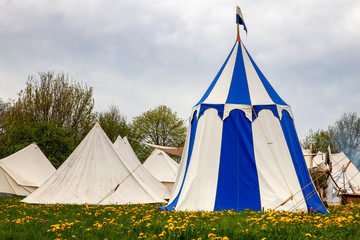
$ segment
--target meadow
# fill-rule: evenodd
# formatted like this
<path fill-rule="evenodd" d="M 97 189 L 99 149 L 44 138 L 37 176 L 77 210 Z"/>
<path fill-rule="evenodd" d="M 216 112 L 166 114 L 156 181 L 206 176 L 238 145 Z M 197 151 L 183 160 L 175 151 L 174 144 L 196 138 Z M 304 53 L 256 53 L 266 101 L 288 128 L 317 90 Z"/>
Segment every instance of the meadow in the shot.
<path fill-rule="evenodd" d="M 264 239 L 307 239 L 311 238 L 324 239 L 360 239 L 360 204 L 351 204 L 337 208 L 329 207 L 330 214 L 315 214 L 280 212 L 260 212 L 250 211 L 238 212 L 232 211 L 210 212 L 162 212 L 156 208 L 162 204 L 94 206 L 76 205 L 31 205 L 20 202 L 21 197 L 0 197 L 0 239 L 130 239 Z"/>

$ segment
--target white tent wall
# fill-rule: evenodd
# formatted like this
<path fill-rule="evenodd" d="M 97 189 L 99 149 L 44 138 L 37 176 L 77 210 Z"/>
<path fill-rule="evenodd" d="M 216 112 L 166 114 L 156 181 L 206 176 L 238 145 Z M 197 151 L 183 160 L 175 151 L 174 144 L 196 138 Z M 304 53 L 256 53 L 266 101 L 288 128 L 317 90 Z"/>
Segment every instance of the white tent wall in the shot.
<path fill-rule="evenodd" d="M 66 204 L 101 204 L 105 205 L 112 204 L 126 204 L 130 203 L 135 204 L 146 203 L 163 202 L 163 199 L 142 185 L 142 181 L 139 180 L 136 175 L 131 174 L 131 171 L 117 152 L 103 130 L 98 123 L 94 127 L 74 151 L 52 176 L 39 188 L 22 201 L 28 203 L 53 204 L 57 203 Z M 118 184 L 120 184 L 117 190 L 109 196 L 105 198 Z"/>
<path fill-rule="evenodd" d="M 199 118 L 194 146 L 190 161 L 190 164 L 188 168 L 187 176 L 184 182 L 181 194 L 180 194 L 176 210 L 192 210 L 211 211 L 214 207 L 217 185 L 217 178 L 219 167 L 220 146 L 222 129 L 222 121 L 219 117 L 217 111 L 214 109 L 209 109 Z M 191 159 L 197 159 L 197 161 L 191 161 Z M 212 131 L 207 131 L 207 129 L 212 129 Z"/>
<path fill-rule="evenodd" d="M 171 192 L 169 192 L 168 188 L 152 175 L 141 163 L 137 157 L 126 137 L 123 139 L 119 136 L 116 140 L 113 145 L 117 152 L 121 157 L 128 167 L 130 171 L 133 175 L 137 177 L 138 181 L 140 181 L 142 185 L 157 195 L 162 197 L 163 200 L 169 199 Z"/>
<path fill-rule="evenodd" d="M 303 196 L 301 187 L 297 178 L 297 175 L 292 162 L 287 160 L 292 158 L 291 157 L 289 150 L 290 149 L 283 147 L 287 145 L 279 120 L 270 110 L 262 110 L 252 124 L 256 165 L 259 178 L 259 183 L 261 203 L 265 210 L 269 209 L 273 209 L 281 204 L 291 196 L 294 198 L 276 209 L 281 210 L 288 211 L 292 209 L 297 209 L 300 211 L 307 211 L 307 207 Z"/>
<path fill-rule="evenodd" d="M 286 161 L 291 158 L 288 148 L 283 147 L 286 143 L 278 118 L 274 116 L 272 112 L 268 110 L 263 110 L 253 122 L 253 135 L 257 169 L 259 177 L 261 204 L 265 209 L 273 209 L 283 203 L 291 196 L 294 197 L 278 208 L 278 210 L 290 210 L 307 211 L 307 207 L 304 198 L 301 187 L 297 179 L 297 175 L 291 161 Z M 189 211 L 193 210 L 212 211 L 214 208 L 217 184 L 217 176 L 219 171 L 220 151 L 221 146 L 222 122 L 218 114 L 217 110 L 210 108 L 199 118 L 197 127 L 195 140 L 187 174 L 185 175 L 193 177 L 186 177 L 183 184 L 181 192 L 178 196 L 178 201 L 176 206 L 176 210 L 185 210 Z M 184 178 L 186 154 L 185 153 L 179 170 L 180 174 L 179 178 Z M 181 186 L 178 181 L 173 193 L 173 198 L 168 202 L 172 202 L 179 192 Z M 188 149 L 189 135 L 184 149 Z M 206 129 L 212 129 L 212 131 L 206 131 Z M 193 159 L 197 159 L 197 161 L 191 161 Z"/>
<path fill-rule="evenodd" d="M 21 150 L 7 157 L 0 160 L 0 192 L 7 193 L 24 196 L 28 195 L 36 189 L 50 177 L 56 170 L 49 161 L 36 144 L 33 143 Z"/>
<path fill-rule="evenodd" d="M 190 120 L 190 125 L 189 125 L 184 146 L 184 150 L 182 153 L 181 161 L 177 172 L 175 181 L 172 190 L 170 197 L 169 202 L 173 202 L 177 199 L 183 185 L 183 183 L 182 179 L 184 179 L 186 171 L 186 168 L 188 160 L 190 136 L 191 136 L 191 122 Z M 194 116 L 195 112 L 191 115 Z M 169 210 L 174 210 L 172 209 L 166 209 Z M 195 118 L 193 117 L 191 120 Z"/>
<path fill-rule="evenodd" d="M 16 181 L 6 172 L 1 168 L 0 169 L 0 194 L 4 193 L 5 194 L 10 194 L 15 195 L 26 196 L 30 194 L 30 193 L 32 193 L 22 186 L 16 183 Z"/>

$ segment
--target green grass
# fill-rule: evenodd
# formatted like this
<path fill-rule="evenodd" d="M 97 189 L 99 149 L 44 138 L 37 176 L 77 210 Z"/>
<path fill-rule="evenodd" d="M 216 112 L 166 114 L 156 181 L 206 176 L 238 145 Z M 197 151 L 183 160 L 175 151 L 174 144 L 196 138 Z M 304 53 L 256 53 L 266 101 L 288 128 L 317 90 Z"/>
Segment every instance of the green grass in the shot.
<path fill-rule="evenodd" d="M 307 239 L 311 238 L 330 239 L 360 239 L 360 205 L 354 204 L 340 207 L 335 210 L 330 208 L 331 215 L 281 212 L 272 212 L 264 217 L 265 213 L 252 211 L 238 212 L 231 211 L 215 212 L 162 212 L 157 209 L 158 204 L 110 206 L 94 206 L 74 205 L 33 205 L 21 203 L 19 197 L 0 197 L 0 239 L 142 239 L 256 239 Z"/>

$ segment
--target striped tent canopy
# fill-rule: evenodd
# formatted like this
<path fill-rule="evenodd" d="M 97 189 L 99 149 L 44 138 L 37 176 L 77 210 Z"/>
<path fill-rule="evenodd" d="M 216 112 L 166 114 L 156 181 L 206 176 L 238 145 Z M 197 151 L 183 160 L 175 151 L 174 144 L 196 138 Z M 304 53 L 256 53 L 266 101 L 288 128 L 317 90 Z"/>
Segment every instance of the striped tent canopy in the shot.
<path fill-rule="evenodd" d="M 160 208 L 164 210 L 191 210 L 212 211 L 233 209 L 239 211 L 248 209 L 261 211 L 271 209 L 290 211 L 310 211 L 324 213 L 328 212 L 324 206 L 311 181 L 302 152 L 295 128 L 291 109 L 277 93 L 262 73 L 252 58 L 238 35 L 237 39 L 223 65 L 213 81 L 198 103 L 193 107 L 188 133 L 180 166 L 173 192 L 168 205 Z"/>

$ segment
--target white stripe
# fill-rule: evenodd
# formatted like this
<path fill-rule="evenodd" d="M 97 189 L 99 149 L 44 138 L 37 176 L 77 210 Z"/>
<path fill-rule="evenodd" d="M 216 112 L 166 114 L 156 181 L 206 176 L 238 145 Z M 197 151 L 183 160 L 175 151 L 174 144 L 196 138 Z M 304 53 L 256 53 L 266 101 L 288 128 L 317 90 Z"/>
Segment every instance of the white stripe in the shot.
<path fill-rule="evenodd" d="M 227 63 L 218 79 L 218 80 L 208 97 L 205 99 L 203 103 L 212 104 L 222 104 L 226 102 L 231 84 L 232 80 L 233 73 L 238 51 L 239 43 L 237 42 L 231 55 Z"/>
<path fill-rule="evenodd" d="M 218 115 L 217 110 L 209 108 L 199 120 L 190 163 L 184 185 L 179 198 L 176 210 L 182 210 L 213 211 L 214 207 L 216 194 L 219 168 L 223 123 Z"/>
<path fill-rule="evenodd" d="M 180 190 L 183 180 L 185 174 L 186 164 L 188 156 L 189 144 L 191 128 L 191 124 L 189 124 L 188 131 L 186 137 L 186 139 L 183 152 L 181 159 L 181 161 L 177 172 L 175 181 L 171 195 L 169 202 L 170 203 L 172 203 L 175 198 L 178 194 Z M 172 209 L 167 209 L 170 210 L 174 210 Z"/>
<path fill-rule="evenodd" d="M 293 194 L 294 198 L 278 208 L 276 210 L 290 210 L 295 211 L 295 210 L 307 212 L 307 207 L 301 189 L 288 147 L 278 118 L 276 118 L 270 110 L 262 110 L 257 118 L 252 122 L 255 159 L 256 163 L 259 180 L 259 184 L 261 201 L 261 205 L 265 210 L 269 209 L 273 209 L 281 204 Z M 292 209 L 296 203 L 301 203 L 296 208 Z"/>
<path fill-rule="evenodd" d="M 265 88 L 262 83 L 249 57 L 242 43 L 241 44 L 241 45 L 246 75 L 247 80 L 248 84 L 249 93 L 251 101 L 251 105 L 263 105 L 274 104 Z"/>

